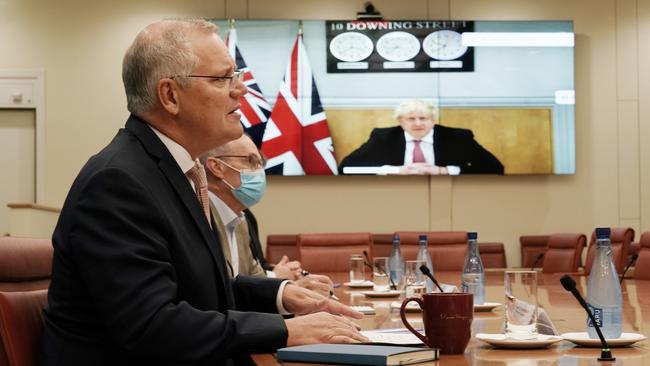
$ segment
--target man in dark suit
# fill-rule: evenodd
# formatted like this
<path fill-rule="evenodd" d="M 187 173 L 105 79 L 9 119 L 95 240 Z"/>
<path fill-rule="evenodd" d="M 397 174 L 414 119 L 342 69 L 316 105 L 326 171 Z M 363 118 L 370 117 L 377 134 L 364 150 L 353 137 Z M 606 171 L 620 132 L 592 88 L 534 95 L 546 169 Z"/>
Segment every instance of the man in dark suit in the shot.
<path fill-rule="evenodd" d="M 479 174 L 504 174 L 504 168 L 498 159 L 475 140 L 471 130 L 447 127 L 437 124 L 437 111 L 428 103 L 418 100 L 408 100 L 400 103 L 393 116 L 399 121 L 399 126 L 373 129 L 369 138 L 365 143 L 342 160 L 338 170 L 345 174 L 348 167 L 384 167 L 379 172 L 390 174 L 430 174 L 434 175 Z"/>
<path fill-rule="evenodd" d="M 130 118 L 109 145 L 87 162 L 72 185 L 53 235 L 54 255 L 40 365 L 231 365 L 251 361 L 246 355 L 253 350 L 268 351 L 287 345 L 326 342 L 352 342 L 365 340 L 350 320 L 338 314 L 360 318 L 361 314 L 311 291 L 280 280 L 240 276 L 231 282 L 207 206 L 207 192 L 204 173 L 196 157 L 214 147 L 237 138 L 242 134 L 238 100 L 247 91 L 225 46 L 215 32 L 215 26 L 205 21 L 168 20 L 152 24 L 139 33 L 124 57 L 123 74 Z M 309 314 L 285 320 L 278 312 Z"/>

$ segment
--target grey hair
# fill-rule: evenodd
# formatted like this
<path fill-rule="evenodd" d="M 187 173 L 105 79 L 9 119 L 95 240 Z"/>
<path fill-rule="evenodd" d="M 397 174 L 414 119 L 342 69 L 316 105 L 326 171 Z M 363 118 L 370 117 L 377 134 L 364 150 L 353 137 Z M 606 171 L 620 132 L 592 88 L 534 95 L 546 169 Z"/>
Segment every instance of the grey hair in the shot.
<path fill-rule="evenodd" d="M 398 120 L 402 117 L 411 113 L 416 112 L 422 112 L 430 115 L 433 120 L 437 120 L 438 113 L 438 109 L 430 103 L 421 100 L 413 99 L 409 99 L 401 102 L 395 109 L 392 117 Z"/>
<path fill-rule="evenodd" d="M 134 114 L 141 114 L 152 110 L 158 104 L 157 93 L 157 84 L 160 79 L 177 75 L 190 75 L 198 62 L 198 58 L 192 51 L 189 36 L 193 30 L 209 33 L 217 32 L 217 25 L 201 19 L 164 20 L 150 25 L 138 34 L 123 58 L 122 77 L 127 98 L 127 109 Z M 191 81 L 180 77 L 177 81 L 181 87 L 187 87 Z"/>

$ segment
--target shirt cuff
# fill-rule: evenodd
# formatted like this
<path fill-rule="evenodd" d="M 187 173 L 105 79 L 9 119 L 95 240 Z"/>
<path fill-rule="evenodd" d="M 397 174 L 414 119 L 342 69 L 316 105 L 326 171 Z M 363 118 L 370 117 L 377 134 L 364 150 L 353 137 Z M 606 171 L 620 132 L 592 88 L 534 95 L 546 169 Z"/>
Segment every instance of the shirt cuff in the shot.
<path fill-rule="evenodd" d="M 278 290 L 278 292 L 276 298 L 276 306 L 278 310 L 278 313 L 282 315 L 291 315 L 291 313 L 289 312 L 284 308 L 282 298 L 283 298 L 283 294 L 285 287 L 290 281 L 286 280 L 281 283 L 281 284 Z"/>
<path fill-rule="evenodd" d="M 269 278 L 277 278 L 277 276 L 275 272 L 271 271 L 267 271 L 269 270 L 265 271 L 266 272 L 266 276 Z"/>
<path fill-rule="evenodd" d="M 459 175 L 461 170 L 459 166 L 452 166 L 450 165 L 446 167 L 449 175 Z"/>

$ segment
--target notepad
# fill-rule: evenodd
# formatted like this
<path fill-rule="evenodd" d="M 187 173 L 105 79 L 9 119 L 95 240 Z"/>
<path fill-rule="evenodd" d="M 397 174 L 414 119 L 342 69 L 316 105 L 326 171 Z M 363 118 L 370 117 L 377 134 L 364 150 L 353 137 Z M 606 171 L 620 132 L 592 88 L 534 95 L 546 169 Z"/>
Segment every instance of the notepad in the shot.
<path fill-rule="evenodd" d="M 350 306 L 350 308 L 359 312 L 367 315 L 371 315 L 376 313 L 374 308 L 371 306 L 367 306 L 364 305 L 360 306 Z"/>
<path fill-rule="evenodd" d="M 280 361 L 295 362 L 307 362 L 335 364 L 391 366 L 395 365 L 407 365 L 421 362 L 438 360 L 438 349 L 409 347 L 357 344 L 313 344 L 308 345 L 289 347 L 277 350 L 277 356 Z"/>

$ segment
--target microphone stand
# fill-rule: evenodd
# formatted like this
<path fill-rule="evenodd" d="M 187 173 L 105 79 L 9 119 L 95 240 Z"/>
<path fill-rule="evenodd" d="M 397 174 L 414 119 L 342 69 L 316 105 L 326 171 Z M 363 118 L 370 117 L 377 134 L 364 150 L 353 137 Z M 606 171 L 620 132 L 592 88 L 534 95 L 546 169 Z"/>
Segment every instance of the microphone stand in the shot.
<path fill-rule="evenodd" d="M 624 269 L 624 270 L 621 275 L 619 284 L 622 284 L 623 281 L 626 273 L 633 264 L 634 264 L 638 257 L 638 254 L 634 253 L 636 254 L 631 255 L 629 259 L 628 263 Z"/>
<path fill-rule="evenodd" d="M 531 271 L 535 271 L 534 270 L 536 266 L 545 255 L 545 253 L 540 253 L 537 257 L 530 269 Z"/>
<path fill-rule="evenodd" d="M 436 279 L 434 278 L 429 269 L 426 265 L 421 265 L 419 268 L 422 273 L 430 279 L 432 280 L 432 281 L 437 287 L 440 291 L 441 293 L 445 292 L 443 290 Z"/>
<path fill-rule="evenodd" d="M 397 288 L 390 274 L 385 271 L 385 268 L 381 268 L 380 266 L 376 266 L 378 271 L 386 275 L 390 281 L 391 285 L 390 285 L 393 290 L 397 290 Z M 363 253 L 366 260 L 365 265 L 374 271 L 374 267 L 369 263 L 370 261 L 368 253 L 364 249 Z"/>
<path fill-rule="evenodd" d="M 574 279 L 566 273 L 561 279 L 561 283 L 566 290 L 571 292 L 585 310 L 587 313 L 601 341 L 602 347 L 601 351 L 601 355 L 598 359 L 598 361 L 614 361 L 615 359 L 612 355 L 611 351 L 592 312 L 589 310 L 587 305 L 582 296 L 576 288 L 576 284 Z"/>

